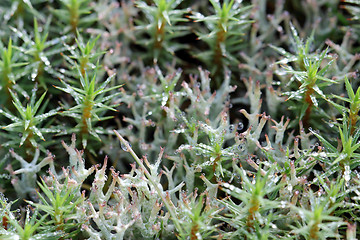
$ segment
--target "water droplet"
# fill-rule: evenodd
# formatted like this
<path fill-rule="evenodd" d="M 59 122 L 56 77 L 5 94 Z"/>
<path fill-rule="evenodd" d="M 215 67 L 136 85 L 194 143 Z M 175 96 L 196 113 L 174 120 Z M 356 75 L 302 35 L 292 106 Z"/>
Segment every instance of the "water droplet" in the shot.
<path fill-rule="evenodd" d="M 37 71 L 35 71 L 31 73 L 31 81 L 35 81 L 35 79 L 37 76 Z"/>
<path fill-rule="evenodd" d="M 168 99 L 168 96 L 163 96 L 161 101 L 161 105 L 164 106 L 165 106 L 166 103 Z M 164 94 L 164 93 L 163 92 L 163 94 Z"/>
<path fill-rule="evenodd" d="M 305 212 L 303 210 L 299 210 L 299 216 L 303 219 L 305 219 Z"/>
<path fill-rule="evenodd" d="M 245 125 L 241 122 L 239 122 L 238 125 L 237 130 L 241 130 L 239 131 L 243 130 L 244 126 Z"/>
<path fill-rule="evenodd" d="M 121 143 L 121 148 L 125 151 L 127 152 L 131 150 L 127 147 L 128 146 L 123 143 Z M 127 143 L 131 149 L 131 144 L 127 142 Z"/>
<path fill-rule="evenodd" d="M 185 129 L 181 128 L 183 129 L 176 129 L 171 132 L 178 133 L 184 133 L 185 131 Z"/>
<path fill-rule="evenodd" d="M 230 124 L 232 125 L 229 125 L 229 133 L 231 133 L 234 129 L 234 125 Z"/>
<path fill-rule="evenodd" d="M 42 61 L 43 61 L 46 66 L 49 66 L 50 64 L 49 60 L 44 56 L 43 56 L 41 57 L 40 57 Z"/>
<path fill-rule="evenodd" d="M 241 145 L 237 145 L 239 146 L 237 147 L 239 151 L 244 151 L 245 150 L 245 146 L 243 144 L 239 144 Z"/>
<path fill-rule="evenodd" d="M 149 111 L 148 114 L 150 117 L 152 115 L 152 111 Z"/>
<path fill-rule="evenodd" d="M 203 14 L 202 16 L 202 14 L 197 12 L 197 13 L 194 14 L 194 17 L 200 20 L 205 18 Z"/>
<path fill-rule="evenodd" d="M 350 166 L 348 165 L 345 166 L 344 177 L 345 181 L 348 182 L 350 181 L 350 173 L 351 175 Z"/>

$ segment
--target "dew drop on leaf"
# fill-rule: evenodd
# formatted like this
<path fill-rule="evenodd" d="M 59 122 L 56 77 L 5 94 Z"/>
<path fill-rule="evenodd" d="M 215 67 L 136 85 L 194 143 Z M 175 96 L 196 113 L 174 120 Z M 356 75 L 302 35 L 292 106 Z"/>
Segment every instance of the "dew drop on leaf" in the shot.
<path fill-rule="evenodd" d="M 230 124 L 232 125 L 229 125 L 229 133 L 231 133 L 234 129 L 234 125 Z"/>
<path fill-rule="evenodd" d="M 243 144 L 239 144 L 241 145 L 237 145 L 239 146 L 237 147 L 239 151 L 244 151 L 245 150 L 245 146 Z"/>
<path fill-rule="evenodd" d="M 350 178 L 351 170 L 350 172 L 350 167 L 351 166 L 347 165 L 346 164 L 344 174 L 344 178 L 346 182 L 349 182 L 351 177 Z"/>
<path fill-rule="evenodd" d="M 121 147 L 123 150 L 127 152 L 131 150 L 123 143 L 121 143 Z M 131 149 L 131 144 L 129 143 L 127 143 L 129 146 Z"/>

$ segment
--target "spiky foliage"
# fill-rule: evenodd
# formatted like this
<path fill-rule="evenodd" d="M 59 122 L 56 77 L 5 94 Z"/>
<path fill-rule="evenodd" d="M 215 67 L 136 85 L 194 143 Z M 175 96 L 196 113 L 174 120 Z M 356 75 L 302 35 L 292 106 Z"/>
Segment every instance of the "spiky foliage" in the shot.
<path fill-rule="evenodd" d="M 54 133 L 59 132 L 59 129 L 42 126 L 44 121 L 58 113 L 59 108 L 53 109 L 48 112 L 44 113 L 44 111 L 47 103 L 43 104 L 46 93 L 47 92 L 43 93 L 41 97 L 36 101 L 36 96 L 37 88 L 35 87 L 32 91 L 31 97 L 25 107 L 21 102 L 18 95 L 9 89 L 9 91 L 12 97 L 14 106 L 18 113 L 15 115 L 7 109 L 0 109 L 0 113 L 12 122 L 2 127 L 3 131 L 12 132 L 17 134 L 1 134 L 9 139 L 2 145 L 5 147 L 20 148 L 24 143 L 26 152 L 33 150 L 36 148 L 39 148 L 43 151 L 45 151 L 45 147 L 39 143 L 38 138 L 45 142 L 44 134 Z"/>
<path fill-rule="evenodd" d="M 104 111 L 108 110 L 117 111 L 113 108 L 119 104 L 107 104 L 113 99 L 122 93 L 120 92 L 116 92 L 106 96 L 107 93 L 121 87 L 117 86 L 107 88 L 107 86 L 114 76 L 115 75 L 110 76 L 101 84 L 97 83 L 96 78 L 96 74 L 93 75 L 90 80 L 86 72 L 83 77 L 80 69 L 78 68 L 81 86 L 80 88 L 74 87 L 63 81 L 62 82 L 65 87 L 56 87 L 59 89 L 71 95 L 74 99 L 77 105 L 67 109 L 62 114 L 69 117 L 74 118 L 77 124 L 71 131 L 79 133 L 81 135 L 83 147 L 86 148 L 89 136 L 92 136 L 99 141 L 101 141 L 99 134 L 106 133 L 105 129 L 99 128 L 93 128 L 93 125 L 97 122 L 112 118 L 112 116 L 103 117 Z"/>
<path fill-rule="evenodd" d="M 293 33 L 294 43 L 296 54 L 294 55 L 288 53 L 282 49 L 274 47 L 274 48 L 286 57 L 277 63 L 282 65 L 286 73 L 291 75 L 290 81 L 287 84 L 292 91 L 284 93 L 290 97 L 286 98 L 288 102 L 293 99 L 300 102 L 302 104 L 295 104 L 291 107 L 296 114 L 306 127 L 310 127 L 311 114 L 314 108 L 319 108 L 319 98 L 326 100 L 327 98 L 324 92 L 325 87 L 338 83 L 326 76 L 327 71 L 330 67 L 332 65 L 333 59 L 325 63 L 326 65 L 322 66 L 323 62 L 327 56 L 327 49 L 316 55 L 310 53 L 310 46 L 313 40 L 312 36 L 307 40 L 305 45 L 299 37 L 295 28 L 291 24 L 291 28 Z M 291 89 L 293 84 L 295 87 L 294 91 Z M 294 66 L 287 65 L 293 62 Z M 293 80 L 297 83 L 292 84 Z"/>
<path fill-rule="evenodd" d="M 77 29 L 81 29 L 85 27 L 90 25 L 95 19 L 91 14 L 91 7 L 89 6 L 90 0 L 60 0 L 61 5 L 61 9 L 53 9 L 54 14 L 58 17 L 60 25 L 63 28 L 62 33 L 65 34 L 71 32 L 75 37 Z"/>
<path fill-rule="evenodd" d="M 204 32 L 198 31 L 197 34 L 199 38 L 208 44 L 210 49 L 199 54 L 198 57 L 204 61 L 213 74 L 215 76 L 220 74 L 218 77 L 222 75 L 224 67 L 232 66 L 236 66 L 239 62 L 238 58 L 235 55 L 241 48 L 242 35 L 244 35 L 246 29 L 251 21 L 248 20 L 248 13 L 250 12 L 251 6 L 247 6 L 245 7 L 241 5 L 241 1 L 225 1 L 221 4 L 220 2 L 211 0 L 210 2 L 214 10 L 213 15 L 208 16 L 204 16 L 200 13 L 197 13 L 192 17 L 195 21 L 204 23 L 208 29 L 208 32 Z"/>
<path fill-rule="evenodd" d="M 185 47 L 183 44 L 175 43 L 174 39 L 182 36 L 188 34 L 188 28 L 183 25 L 179 25 L 179 23 L 188 21 L 184 16 L 187 11 L 186 9 L 175 9 L 181 4 L 182 0 L 172 0 L 168 1 L 164 0 L 155 0 L 151 6 L 145 1 L 136 1 L 136 5 L 143 13 L 146 18 L 145 22 L 136 21 L 137 25 L 136 29 L 140 32 L 140 37 L 137 42 L 140 45 L 146 47 L 147 51 L 146 56 L 153 59 L 154 63 L 169 61 L 174 58 L 175 52 Z M 149 35 L 148 40 L 145 36 L 145 34 Z"/>
<path fill-rule="evenodd" d="M 356 23 L 357 1 L 317 1 L 254 0 L 246 1 L 177 1 L 57 0 L 49 1 L 5 0 L 0 2 L 0 17 L 3 24 L 0 30 L 1 47 L 0 144 L 0 238 L 17 239 L 322 239 L 356 239 L 360 222 L 359 179 L 359 80 L 357 73 L 359 62 L 357 28 Z M 338 5 L 348 7 L 348 12 Z"/>
<path fill-rule="evenodd" d="M 3 94 L 1 101 L 2 104 L 10 102 L 11 97 L 10 90 L 13 90 L 14 86 L 19 79 L 24 75 L 20 73 L 20 68 L 28 63 L 23 62 L 19 59 L 20 55 L 13 52 L 12 40 L 10 37 L 7 47 L 6 47 L 0 42 L 1 54 L 0 68 L 1 74 L 1 89 L 0 89 Z"/>

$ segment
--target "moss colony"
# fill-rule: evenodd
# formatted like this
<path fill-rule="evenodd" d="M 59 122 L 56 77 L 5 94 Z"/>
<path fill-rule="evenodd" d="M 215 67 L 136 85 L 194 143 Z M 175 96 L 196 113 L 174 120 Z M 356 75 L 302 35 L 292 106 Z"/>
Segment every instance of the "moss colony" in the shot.
<path fill-rule="evenodd" d="M 0 5 L 0 174 L 0 239 L 88 239 L 92 240 L 123 239 L 341 239 L 354 240 L 360 237 L 360 123 L 359 119 L 360 101 L 359 78 L 360 0 L 201 0 L 147 0 L 141 1 L 121 0 L 1 0 Z"/>

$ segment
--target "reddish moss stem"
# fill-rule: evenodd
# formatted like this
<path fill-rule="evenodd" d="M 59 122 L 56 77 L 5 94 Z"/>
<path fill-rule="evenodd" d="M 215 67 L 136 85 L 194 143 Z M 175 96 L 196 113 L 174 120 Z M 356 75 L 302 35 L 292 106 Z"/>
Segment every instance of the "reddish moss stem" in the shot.
<path fill-rule="evenodd" d="M 221 47 L 221 45 L 225 42 L 226 38 L 226 33 L 220 26 L 218 27 L 222 29 L 221 30 L 217 32 L 216 36 L 217 36 L 216 40 L 214 56 L 214 62 L 216 66 L 216 70 L 214 74 L 214 76 L 217 76 L 221 74 L 223 62 L 223 55 Z"/>
<path fill-rule="evenodd" d="M 154 49 L 158 49 L 158 50 L 162 49 L 162 44 L 164 39 L 165 29 L 165 20 L 163 19 L 161 23 L 161 26 L 156 28 L 155 37 Z"/>
<path fill-rule="evenodd" d="M 305 101 L 308 105 L 307 110 L 306 108 L 305 114 L 302 120 L 303 123 L 305 128 L 308 128 L 310 126 L 309 121 L 310 121 L 310 117 L 313 105 L 313 103 L 311 99 L 311 95 L 313 94 L 314 90 L 310 87 L 308 87 L 306 92 L 305 95 Z"/>
<path fill-rule="evenodd" d="M 353 134 L 356 128 L 357 119 L 358 115 L 358 112 L 354 112 L 350 110 L 349 119 L 350 119 L 349 124 L 351 125 L 350 129 L 352 130 L 350 130 L 351 134 Z"/>
<path fill-rule="evenodd" d="M 199 238 L 195 235 L 198 233 L 199 229 L 199 228 L 198 224 L 193 222 L 193 225 L 191 229 L 190 236 L 190 240 L 196 240 Z"/>
<path fill-rule="evenodd" d="M 310 239 L 314 239 L 315 240 L 319 239 L 318 237 L 319 227 L 317 222 L 311 226 L 310 231 Z"/>

